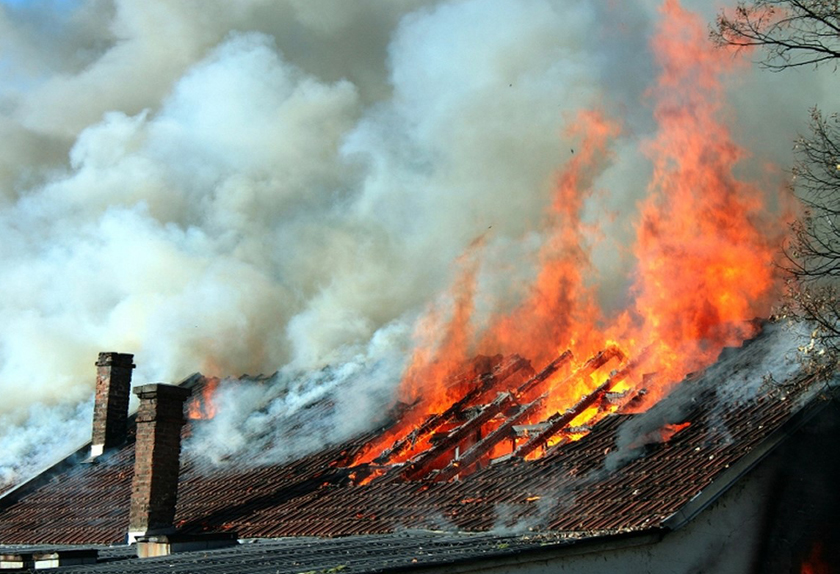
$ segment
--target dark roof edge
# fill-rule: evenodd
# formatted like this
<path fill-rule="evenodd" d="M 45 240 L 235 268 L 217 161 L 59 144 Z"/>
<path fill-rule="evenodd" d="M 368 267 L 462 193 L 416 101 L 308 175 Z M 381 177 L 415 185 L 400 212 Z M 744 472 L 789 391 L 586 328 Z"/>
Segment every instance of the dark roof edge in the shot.
<path fill-rule="evenodd" d="M 495 552 L 482 555 L 463 556 L 453 559 L 388 567 L 377 571 L 390 573 L 407 572 L 417 573 L 425 571 L 433 571 L 438 572 L 445 568 L 447 572 L 456 573 L 478 572 L 486 571 L 489 565 L 494 568 L 519 565 L 575 556 L 654 544 L 660 541 L 664 535 L 663 529 L 653 528 L 644 530 L 604 535 L 558 542 L 535 547 L 531 546 L 500 552 Z"/>
<path fill-rule="evenodd" d="M 190 375 L 177 383 L 175 383 L 176 386 L 180 386 L 185 388 L 192 389 L 201 379 L 205 378 L 203 374 L 199 372 L 195 372 Z"/>
<path fill-rule="evenodd" d="M 834 399 L 832 394 L 823 391 L 832 385 L 825 381 L 826 387 L 822 387 L 790 418 L 758 445 L 723 472 L 706 488 L 696 495 L 686 504 L 676 512 L 661 522 L 662 526 L 668 530 L 673 531 L 681 528 L 694 519 L 697 515 L 714 502 L 732 486 L 803 426 L 826 408 Z"/>
<path fill-rule="evenodd" d="M 44 485 L 55 476 L 82 462 L 89 461 L 91 440 L 88 440 L 60 460 L 38 472 L 30 478 L 24 481 L 0 495 L 0 510 L 5 510 L 17 502 L 26 495 Z M 200 373 L 196 372 L 177 383 L 177 386 L 183 386 L 190 389 L 204 376 Z M 129 428 L 135 424 L 136 412 L 130 414 L 127 420 Z M 107 457 L 107 454 L 101 456 Z"/>

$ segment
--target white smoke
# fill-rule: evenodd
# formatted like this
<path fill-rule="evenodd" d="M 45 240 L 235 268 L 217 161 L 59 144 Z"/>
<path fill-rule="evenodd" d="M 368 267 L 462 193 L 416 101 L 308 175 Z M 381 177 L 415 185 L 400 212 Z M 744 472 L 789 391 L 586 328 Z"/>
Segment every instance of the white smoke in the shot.
<path fill-rule="evenodd" d="M 556 173 L 571 156 L 575 142 L 564 140 L 563 129 L 579 109 L 597 107 L 623 122 L 624 133 L 613 145 L 615 158 L 596 182 L 601 192 L 586 217 L 602 222 L 605 238 L 594 253 L 605 301 L 620 301 L 633 262 L 624 246 L 650 169 L 637 144 L 654 130 L 644 95 L 658 71 L 648 46 L 659 2 L 586 3 L 575 0 L 357 0 L 201 0 L 87 0 L 19 3 L 1 0 L 0 7 L 0 385 L 1 409 L 20 422 L 33 402 L 74 403 L 89 398 L 96 354 L 106 349 L 136 354 L 135 382 L 174 381 L 197 369 L 209 375 L 276 372 L 314 387 L 331 382 L 317 374 L 328 364 L 339 379 L 356 364 L 363 374 L 382 356 L 371 341 L 385 338 L 402 357 L 410 347 L 411 320 L 450 282 L 454 258 L 479 236 L 486 236 L 479 307 L 487 312 L 525 291 Z M 736 138 L 754 146 L 757 172 L 770 160 L 787 166 L 795 130 L 805 128 L 808 107 L 836 93 L 836 77 L 812 73 L 793 85 L 781 75 L 743 73 L 731 89 L 741 123 Z M 762 112 L 767 96 L 779 105 L 770 123 Z M 396 384 L 399 369 L 388 367 L 389 385 Z M 375 375 L 374 390 L 388 385 Z M 278 397 L 253 397 L 277 405 Z"/>
<path fill-rule="evenodd" d="M 91 398 L 74 406 L 66 403 L 50 406 L 36 403 L 29 407 L 22 422 L 7 415 L 0 415 L 0 493 L 12 486 L 42 470 L 47 466 L 71 454 L 74 450 L 82 447 L 89 439 L 89 424 L 93 411 L 93 402 Z"/>
<path fill-rule="evenodd" d="M 192 421 L 192 431 L 183 448 L 187 456 L 214 465 L 255 466 L 280 463 L 338 444 L 385 421 L 387 413 L 383 406 L 389 403 L 394 383 L 401 375 L 408 349 L 400 347 L 406 336 L 399 323 L 379 330 L 363 353 L 349 353 L 338 361 L 335 367 L 329 366 L 317 370 L 301 371 L 288 365 L 267 379 L 248 377 L 221 381 L 211 397 L 216 411 L 212 418 Z"/>
<path fill-rule="evenodd" d="M 493 526 L 489 532 L 500 536 L 521 534 L 546 529 L 551 519 L 556 517 L 563 508 L 570 506 L 574 498 L 573 493 L 564 493 L 565 498 L 561 499 L 558 493 L 540 495 L 532 504 L 534 508 L 523 510 L 522 505 L 512 504 L 499 504 L 495 506 L 496 518 Z"/>

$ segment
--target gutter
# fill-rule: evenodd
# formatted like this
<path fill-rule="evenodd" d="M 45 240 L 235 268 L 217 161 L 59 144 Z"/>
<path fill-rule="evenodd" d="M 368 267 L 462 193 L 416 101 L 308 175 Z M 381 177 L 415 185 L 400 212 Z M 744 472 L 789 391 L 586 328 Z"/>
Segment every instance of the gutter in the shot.
<path fill-rule="evenodd" d="M 382 572 L 395 573 L 404 572 L 419 573 L 427 571 L 440 572 L 444 570 L 448 574 L 457 574 L 473 572 L 485 572 L 490 569 L 521 566 L 538 562 L 547 562 L 562 558 L 612 551 L 621 549 L 656 544 L 666 535 L 662 529 L 654 528 L 647 530 L 597 536 L 586 538 L 566 540 L 547 544 L 543 546 L 528 546 L 505 551 L 491 552 L 479 555 L 464 556 L 449 560 L 437 560 L 412 564 L 394 565 L 369 570 L 369 572 Z"/>

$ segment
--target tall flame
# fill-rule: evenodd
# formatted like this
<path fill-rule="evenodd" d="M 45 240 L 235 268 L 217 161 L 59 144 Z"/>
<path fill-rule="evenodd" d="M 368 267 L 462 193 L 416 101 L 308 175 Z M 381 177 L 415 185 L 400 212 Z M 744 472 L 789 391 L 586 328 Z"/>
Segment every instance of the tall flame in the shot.
<path fill-rule="evenodd" d="M 416 404 L 409 417 L 374 445 L 357 462 L 371 460 L 395 435 L 402 435 L 430 415 L 439 414 L 456 400 L 459 388 L 445 383 L 464 370 L 469 352 L 519 354 L 539 369 L 568 348 L 576 359 L 547 380 L 548 398 L 530 422 L 569 408 L 607 379 L 612 362 L 577 377 L 568 375 L 605 347 L 620 349 L 619 356 L 644 358 L 642 368 L 625 371 L 621 385 L 646 386 L 646 406 L 691 372 L 713 363 L 723 347 L 738 344 L 756 333 L 751 319 L 768 315 L 779 285 L 773 262 L 784 224 L 765 211 L 762 190 L 734 175 L 735 165 L 746 156 L 720 119 L 724 94 L 720 77 L 743 63 L 727 51 L 711 49 L 702 19 L 683 9 L 676 0 L 666 0 L 661 10 L 662 21 L 651 44 L 662 70 L 657 83 L 647 94 L 654 102 L 653 115 L 659 130 L 643 147 L 653 166 L 647 197 L 639 206 L 640 217 L 632 250 L 637 262 L 628 305 L 609 317 L 597 305 L 588 245 L 595 231 L 581 222 L 585 203 L 593 195 L 595 178 L 611 159 L 609 144 L 619 132 L 619 126 L 597 110 L 580 113 L 566 135 L 581 142 L 559 176 L 548 216 L 551 231 L 539 254 L 540 269 L 526 299 L 513 312 L 497 317 L 482 333 L 474 335 L 471 324 L 479 243 L 473 246 L 462 262 L 462 270 L 451 291 L 455 309 L 446 325 L 438 310 L 428 316 L 425 326 L 444 335 L 441 342 L 417 349 L 402 384 L 403 400 Z M 581 425 L 600 411 L 591 407 L 573 421 Z"/>
<path fill-rule="evenodd" d="M 430 344 L 418 346 L 405 374 L 402 384 L 403 395 L 408 400 L 415 400 L 422 395 L 428 403 L 436 403 L 438 408 L 447 406 L 459 398 L 464 391 L 450 380 L 452 376 L 463 371 L 469 356 L 470 340 L 473 336 L 470 321 L 474 309 L 473 296 L 475 291 L 478 262 L 477 252 L 484 243 L 481 237 L 472 243 L 467 252 L 459 258 L 460 272 L 453 290 L 455 294 L 453 314 L 449 321 L 443 320 L 443 310 L 432 309 L 418 325 L 417 334 L 421 341 L 426 340 Z M 439 346 L 432 347 L 436 339 L 440 340 Z M 443 336 L 439 337 L 441 331 Z"/>
<path fill-rule="evenodd" d="M 707 365 L 716 358 L 722 346 L 737 344 L 755 333 L 745 321 L 768 314 L 776 282 L 773 260 L 778 249 L 778 222 L 765 220 L 762 192 L 753 185 L 737 180 L 732 169 L 746 154 L 733 141 L 728 128 L 718 120 L 723 95 L 718 76 L 739 63 L 727 52 L 709 49 L 704 28 L 695 16 L 683 10 L 675 0 L 668 0 L 663 7 L 665 18 L 652 44 L 663 71 L 651 94 L 658 100 L 653 114 L 659 125 L 659 134 L 646 148 L 655 168 L 648 198 L 643 205 L 635 250 L 638 261 L 634 314 L 642 321 L 641 330 L 630 334 L 656 346 L 657 363 L 663 385 L 678 381 L 689 372 Z"/>

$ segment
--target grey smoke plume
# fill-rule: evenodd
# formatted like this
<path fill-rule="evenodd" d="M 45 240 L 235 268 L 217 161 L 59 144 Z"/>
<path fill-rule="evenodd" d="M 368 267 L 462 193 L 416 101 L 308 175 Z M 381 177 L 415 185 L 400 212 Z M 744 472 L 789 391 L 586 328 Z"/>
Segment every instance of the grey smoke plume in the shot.
<path fill-rule="evenodd" d="M 514 535 L 534 531 L 538 531 L 546 528 L 551 518 L 557 516 L 559 510 L 566 506 L 571 505 L 574 495 L 570 493 L 562 493 L 566 497 L 561 499 L 560 494 L 555 493 L 541 495 L 534 504 L 535 508 L 529 512 L 523 513 L 523 509 L 514 504 L 500 504 L 496 506 L 496 520 L 490 532 L 497 535 Z"/>
<path fill-rule="evenodd" d="M 593 254 L 605 307 L 620 306 L 633 262 L 625 250 L 638 200 L 646 188 L 649 168 L 637 145 L 654 129 L 644 95 L 657 71 L 647 43 L 657 17 L 655 1 L 501 0 L 282 0 L 78 0 L 66 3 L 1 1 L 0 8 L 0 377 L 1 411 L 22 422 L 29 404 L 86 401 L 93 383 L 91 363 L 101 349 L 134 352 L 138 366 L 134 381 L 174 381 L 197 369 L 209 375 L 273 372 L 317 385 L 331 383 L 317 374 L 327 365 L 340 374 L 342 361 L 371 366 L 385 352 L 370 345 L 384 328 L 395 355 L 411 349 L 411 322 L 451 280 L 453 261 L 475 238 L 486 234 L 478 312 L 513 305 L 531 276 L 556 173 L 568 159 L 576 142 L 563 140 L 563 128 L 579 109 L 597 107 L 623 122 L 624 134 L 613 143 L 614 159 L 596 181 L 599 192 L 586 217 L 601 224 L 603 238 Z M 737 138 L 755 151 L 742 170 L 762 176 L 767 161 L 788 165 L 792 137 L 805 126 L 807 107 L 837 94 L 837 77 L 809 72 L 797 77 L 742 73 L 731 87 Z M 711 17 L 707 2 L 690 1 Z"/>
<path fill-rule="evenodd" d="M 2 22 L 22 36 L 3 57 L 13 62 L 18 53 L 48 72 L 30 79 L 22 71 L 2 95 L 8 147 L 20 133 L 32 138 L 34 148 L 68 145 L 68 161 L 61 167 L 33 154 L 14 164 L 0 184 L 7 201 L 0 215 L 4 232 L 2 282 L 9 290 L 0 306 L 0 380 L 9 408 L 60 396 L 78 398 L 89 389 L 89 361 L 101 347 L 135 351 L 140 380 L 173 380 L 194 369 L 211 374 L 272 371 L 289 362 L 320 368 L 344 345 L 364 345 L 376 330 L 419 309 L 448 282 L 453 257 L 490 226 L 502 246 L 537 228 L 567 144 L 558 138 L 566 114 L 599 98 L 598 47 L 587 31 L 598 23 L 598 9 L 569 3 L 506 1 L 441 3 L 413 11 L 364 3 L 324 16 L 301 3 L 117 3 L 105 31 L 89 21 L 95 6 L 83 3 L 66 14 L 69 40 L 96 45 L 76 48 L 89 59 L 83 63 L 54 61 L 34 43 L 40 14 L 25 7 L 3 9 Z M 343 45 L 358 48 L 366 59 L 342 70 L 330 67 Z M 287 39 L 290 26 L 327 64 Z M 376 27 L 373 46 L 359 39 L 363 22 Z M 90 38 L 76 27 L 95 26 L 101 37 Z M 27 393 L 14 392 L 26 381 Z"/>

